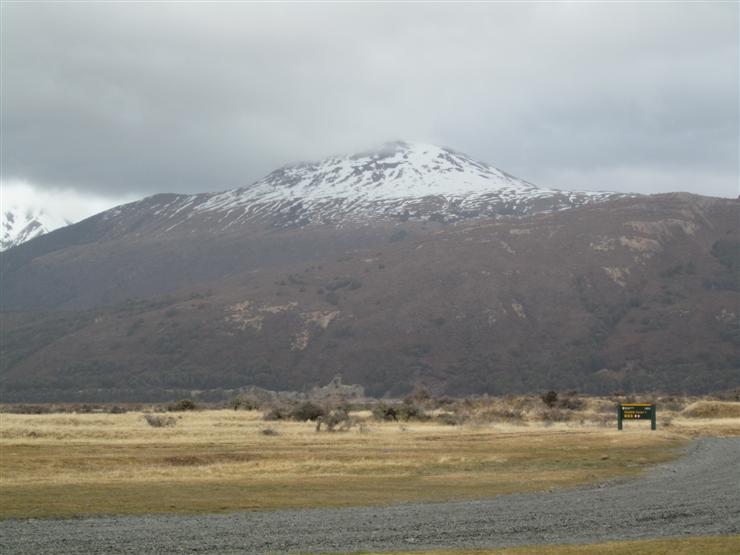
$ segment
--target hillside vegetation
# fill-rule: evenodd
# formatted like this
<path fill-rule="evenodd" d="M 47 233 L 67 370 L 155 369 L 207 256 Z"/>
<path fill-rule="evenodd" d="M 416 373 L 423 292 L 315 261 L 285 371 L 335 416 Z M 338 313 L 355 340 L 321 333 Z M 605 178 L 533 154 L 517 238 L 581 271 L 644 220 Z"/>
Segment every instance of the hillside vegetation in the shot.
<path fill-rule="evenodd" d="M 375 396 L 403 396 L 420 384 L 437 394 L 518 393 L 551 389 L 604 393 L 639 390 L 702 393 L 737 387 L 740 373 L 740 328 L 738 267 L 740 207 L 737 201 L 678 194 L 616 200 L 527 218 L 471 219 L 452 224 L 438 221 L 383 221 L 360 226 L 244 227 L 230 233 L 189 235 L 140 235 L 131 231 L 98 239 L 74 225 L 75 237 L 54 233 L 2 254 L 4 267 L 0 391 L 6 401 L 151 401 L 198 395 L 203 399 L 226 398 L 244 386 L 300 390 L 328 382 L 336 373 Z"/>

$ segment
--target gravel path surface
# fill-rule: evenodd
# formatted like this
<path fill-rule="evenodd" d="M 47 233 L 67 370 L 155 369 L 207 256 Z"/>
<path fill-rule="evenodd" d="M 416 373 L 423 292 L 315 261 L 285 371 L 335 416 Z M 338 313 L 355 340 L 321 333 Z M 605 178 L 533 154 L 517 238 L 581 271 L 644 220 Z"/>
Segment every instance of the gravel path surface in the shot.
<path fill-rule="evenodd" d="M 682 459 L 660 466 L 641 478 L 582 488 L 539 494 L 506 495 L 483 501 L 411 504 L 369 508 L 325 509 L 241 513 L 226 515 L 190 516 L 157 515 L 98 518 L 0 521 L 0 553 L 6 555 L 18 553 L 232 553 L 366 551 L 454 547 L 486 547 L 549 543 L 577 543 L 690 535 L 717 535 L 740 534 L 740 438 L 705 438 L 693 442 Z"/>

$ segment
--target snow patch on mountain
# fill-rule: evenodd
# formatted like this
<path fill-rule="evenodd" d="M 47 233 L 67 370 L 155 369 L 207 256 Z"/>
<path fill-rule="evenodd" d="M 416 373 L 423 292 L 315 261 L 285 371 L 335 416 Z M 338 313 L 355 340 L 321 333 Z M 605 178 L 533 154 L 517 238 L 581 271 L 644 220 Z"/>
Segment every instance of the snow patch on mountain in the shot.
<path fill-rule="evenodd" d="M 3 206 L 0 215 L 0 251 L 3 251 L 54 230 L 73 223 L 58 214 L 49 214 L 41 208 L 17 205 Z"/>

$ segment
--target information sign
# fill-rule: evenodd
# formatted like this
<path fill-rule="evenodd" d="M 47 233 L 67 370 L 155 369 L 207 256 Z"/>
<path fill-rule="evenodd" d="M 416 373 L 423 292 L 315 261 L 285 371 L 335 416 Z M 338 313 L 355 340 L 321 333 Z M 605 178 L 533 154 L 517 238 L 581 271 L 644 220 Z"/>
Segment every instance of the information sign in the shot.
<path fill-rule="evenodd" d="M 618 405 L 618 429 L 623 430 L 623 420 L 634 420 L 651 419 L 651 429 L 656 430 L 656 405 L 653 403 L 622 403 Z"/>

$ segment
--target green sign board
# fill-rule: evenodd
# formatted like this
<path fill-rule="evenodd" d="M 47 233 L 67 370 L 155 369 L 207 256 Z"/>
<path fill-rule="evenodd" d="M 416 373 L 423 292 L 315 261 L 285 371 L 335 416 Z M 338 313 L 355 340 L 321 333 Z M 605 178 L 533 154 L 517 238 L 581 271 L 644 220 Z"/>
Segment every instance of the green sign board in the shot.
<path fill-rule="evenodd" d="M 622 431 L 623 425 L 623 420 L 638 420 L 649 419 L 651 422 L 651 429 L 656 430 L 656 406 L 652 403 L 621 403 L 618 407 L 618 429 Z"/>

